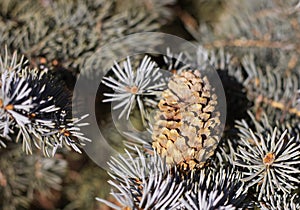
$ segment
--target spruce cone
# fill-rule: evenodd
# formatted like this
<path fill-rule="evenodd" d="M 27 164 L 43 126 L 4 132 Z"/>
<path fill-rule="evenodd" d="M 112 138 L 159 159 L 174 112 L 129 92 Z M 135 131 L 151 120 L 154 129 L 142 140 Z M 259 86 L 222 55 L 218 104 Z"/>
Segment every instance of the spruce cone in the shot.
<path fill-rule="evenodd" d="M 162 93 L 162 98 L 159 103 L 159 110 L 155 116 L 155 123 L 152 136 L 153 140 L 152 146 L 161 156 L 166 158 L 167 164 L 174 165 L 178 165 L 184 169 L 201 168 L 209 157 L 213 155 L 215 149 L 218 143 L 217 130 L 220 124 L 220 113 L 215 110 L 217 105 L 217 96 L 213 93 L 214 89 L 210 85 L 207 77 L 201 78 L 200 72 L 198 70 L 194 71 L 184 71 L 178 75 L 174 75 L 168 84 L 168 89 Z"/>

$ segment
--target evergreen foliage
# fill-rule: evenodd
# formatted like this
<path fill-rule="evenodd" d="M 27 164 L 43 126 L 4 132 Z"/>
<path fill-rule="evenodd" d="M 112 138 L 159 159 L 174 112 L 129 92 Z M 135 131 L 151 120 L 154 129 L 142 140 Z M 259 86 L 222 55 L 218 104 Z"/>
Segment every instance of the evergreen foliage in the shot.
<path fill-rule="evenodd" d="M 90 0 L 86 1 L 80 0 L 2 0 L 0 4 L 0 198 L 0 209 L 97 209 L 101 208 L 120 209 L 186 209 L 190 210 L 223 209 L 299 209 L 300 155 L 300 64 L 299 60 L 300 6 L 299 1 L 267 0 L 198 1 L 152 0 Z M 114 145 L 126 147 L 124 151 L 109 161 L 110 197 L 101 193 L 103 186 L 103 172 L 89 161 L 81 149 L 90 141 L 81 130 L 89 125 L 84 121 L 89 117 L 84 113 L 77 118 L 72 117 L 71 101 L 73 88 L 80 71 L 88 77 L 99 71 L 100 62 L 97 54 L 102 46 L 124 36 L 138 32 L 167 30 L 162 26 L 174 19 L 181 24 L 185 33 L 197 46 L 196 58 L 188 51 L 172 52 L 172 45 L 165 49 L 165 55 L 148 54 L 135 56 L 129 55 L 121 60 L 116 60 L 101 82 L 97 100 L 102 108 L 112 105 L 111 113 L 117 110 L 119 120 L 128 120 L 139 127 L 135 130 L 117 132 L 110 117 L 97 119 Z M 227 119 L 224 131 L 218 139 L 220 114 L 217 108 L 222 102 L 208 79 L 197 71 L 205 72 L 209 69 L 216 70 L 222 82 L 226 95 Z M 152 37 L 145 41 L 157 46 L 162 41 Z M 113 53 L 127 52 L 127 48 L 119 44 Z M 210 11 L 214 14 L 209 17 L 203 16 Z"/>

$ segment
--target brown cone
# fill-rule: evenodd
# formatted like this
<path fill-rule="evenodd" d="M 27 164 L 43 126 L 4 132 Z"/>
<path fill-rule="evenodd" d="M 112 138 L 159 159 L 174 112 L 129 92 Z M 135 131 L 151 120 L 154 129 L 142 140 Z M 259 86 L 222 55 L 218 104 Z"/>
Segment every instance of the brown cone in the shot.
<path fill-rule="evenodd" d="M 209 157 L 213 155 L 214 151 L 218 144 L 217 129 L 220 124 L 220 113 L 216 111 L 217 97 L 214 93 L 206 77 L 201 78 L 200 72 L 197 70 L 195 71 L 184 71 L 178 75 L 175 74 L 168 83 L 168 89 L 162 93 L 162 98 L 158 104 L 159 110 L 156 114 L 155 119 L 155 124 L 153 128 L 153 147 L 161 156 L 166 158 L 167 164 L 174 165 L 178 165 L 184 169 L 201 168 Z"/>

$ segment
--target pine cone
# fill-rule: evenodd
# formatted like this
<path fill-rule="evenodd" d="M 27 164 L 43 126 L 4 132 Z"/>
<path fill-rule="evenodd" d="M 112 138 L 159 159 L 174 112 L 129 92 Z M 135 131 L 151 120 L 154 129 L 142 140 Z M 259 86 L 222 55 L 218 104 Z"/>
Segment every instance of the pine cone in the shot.
<path fill-rule="evenodd" d="M 174 165 L 178 165 L 184 169 L 201 168 L 209 157 L 213 155 L 214 151 L 217 146 L 219 139 L 216 134 L 220 121 L 220 113 L 216 111 L 217 101 L 217 95 L 213 93 L 214 89 L 210 85 L 207 77 L 201 78 L 200 71 L 192 71 L 184 71 L 178 75 L 176 74 L 172 77 L 168 84 L 168 88 L 162 94 L 162 98 L 158 104 L 159 110 L 155 116 L 155 123 L 152 136 L 153 140 L 152 146 L 161 156 L 166 158 L 167 164 Z"/>

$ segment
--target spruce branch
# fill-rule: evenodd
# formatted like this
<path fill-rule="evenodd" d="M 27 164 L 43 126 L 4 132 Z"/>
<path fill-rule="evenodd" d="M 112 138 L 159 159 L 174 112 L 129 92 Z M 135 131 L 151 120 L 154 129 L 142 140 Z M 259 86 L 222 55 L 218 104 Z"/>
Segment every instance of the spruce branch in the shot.
<path fill-rule="evenodd" d="M 86 62 L 95 51 L 105 44 L 129 34 L 147 31 L 157 31 L 159 27 L 165 23 L 168 15 L 163 18 L 160 15 L 166 14 L 169 9 L 165 6 L 172 3 L 172 1 L 166 1 L 158 2 L 151 0 L 146 5 L 139 2 L 130 2 L 131 9 L 119 10 L 117 2 L 113 1 L 98 0 L 94 1 L 83 1 L 79 0 L 71 1 L 66 1 L 60 0 L 47 2 L 26 0 L 20 5 L 18 1 L 12 0 L 4 0 L 0 5 L 0 16 L 2 15 L 4 20 L 0 19 L 5 26 L 0 28 L 0 44 L 8 44 L 10 49 L 17 49 L 24 54 L 30 59 L 41 56 L 46 56 L 49 61 L 58 60 L 62 61 L 63 65 L 75 73 L 79 72 Z"/>
<path fill-rule="evenodd" d="M 226 47 L 232 49 L 237 49 L 241 52 L 247 49 L 253 50 L 257 52 L 261 51 L 263 52 L 268 48 L 273 50 L 275 49 L 279 49 L 287 51 L 298 51 L 299 47 L 299 43 L 292 40 L 297 40 L 297 34 L 299 31 L 297 27 L 299 25 L 297 1 L 290 1 L 284 4 L 274 0 L 268 0 L 263 2 L 259 1 L 253 1 L 250 3 L 247 1 L 237 1 L 233 0 L 225 3 L 223 6 L 225 13 L 218 16 L 224 18 L 219 18 L 215 23 L 213 27 L 209 26 L 210 22 L 206 23 L 200 19 L 194 19 L 193 21 L 200 24 L 193 24 L 193 28 L 188 24 L 192 21 L 183 21 L 190 32 L 199 42 L 204 43 L 204 46 L 208 48 L 217 47 Z"/>
<path fill-rule="evenodd" d="M 290 194 L 292 195 L 285 194 L 281 196 L 281 195 L 276 194 L 269 197 L 264 197 L 262 203 L 261 201 L 259 206 L 261 210 L 277 210 L 294 209 L 298 209 L 300 208 L 299 201 L 299 196 L 296 194 Z"/>
<path fill-rule="evenodd" d="M 166 55 L 163 56 L 164 64 L 165 65 L 167 70 L 172 72 L 173 73 L 179 73 L 184 70 L 189 69 L 191 64 L 190 63 L 190 59 L 186 56 L 184 52 L 174 53 L 172 52 L 170 48 L 167 48 L 166 51 Z"/>
<path fill-rule="evenodd" d="M 112 109 L 122 109 L 122 110 L 118 117 L 120 119 L 124 114 L 127 121 L 131 112 L 134 107 L 135 103 L 137 103 L 142 119 L 144 119 L 146 114 L 145 111 L 144 98 L 148 96 L 156 96 L 158 91 L 162 89 L 166 85 L 160 81 L 161 73 L 160 73 L 156 63 L 151 61 L 151 57 L 145 56 L 139 65 L 136 69 L 132 65 L 129 57 L 124 61 L 122 66 L 115 62 L 115 64 L 112 68 L 115 78 L 111 76 L 103 78 L 102 83 L 111 88 L 116 92 L 114 93 L 104 93 L 104 97 L 105 96 L 111 97 L 102 101 L 105 102 L 119 102 Z"/>
<path fill-rule="evenodd" d="M 89 162 L 85 163 L 83 167 L 80 171 L 72 169 L 68 169 L 68 176 L 64 180 L 64 185 L 62 189 L 64 196 L 65 194 L 64 200 L 67 201 L 63 208 L 64 210 L 68 210 L 93 209 L 100 209 L 96 207 L 100 204 L 95 199 L 96 196 L 107 196 L 110 190 L 108 183 L 105 182 L 109 178 L 107 174 L 104 170 L 100 168 L 96 165 L 89 161 Z M 81 157 L 83 155 L 78 155 Z"/>
<path fill-rule="evenodd" d="M 299 176 L 300 171 L 298 166 L 300 162 L 300 155 L 299 150 L 300 146 L 299 141 L 299 133 L 295 136 L 290 136 L 287 130 L 282 130 L 276 127 L 274 128 L 266 119 L 260 123 L 255 120 L 252 114 L 252 119 L 255 126 L 254 130 L 250 129 L 249 125 L 244 121 L 240 122 L 238 127 L 240 134 L 241 146 L 239 146 L 236 153 L 236 160 L 234 160 L 234 164 L 242 171 L 243 179 L 247 184 L 248 187 L 253 187 L 257 194 L 257 198 L 260 202 L 263 196 L 269 197 L 273 194 L 281 192 L 285 193 L 289 193 L 294 189 L 296 189 L 297 185 L 300 181 Z"/>
<path fill-rule="evenodd" d="M 231 168 L 220 168 L 219 170 L 211 169 L 203 169 L 195 174 L 196 177 L 192 180 L 195 180 L 193 188 L 190 190 L 185 192 L 184 196 L 180 199 L 183 209 L 192 210 L 221 209 L 227 210 L 236 209 L 241 209 L 250 205 L 245 199 L 247 195 L 247 189 L 244 184 L 241 180 L 240 182 L 241 174 L 235 171 Z"/>
<path fill-rule="evenodd" d="M 66 173 L 67 167 L 67 162 L 58 156 L 51 158 L 47 158 L 35 153 L 31 156 L 27 156 L 21 152 L 21 145 L 10 144 L 9 148 L 1 152 L 0 165 L 0 194 L 1 198 L 0 205 L 1 209 L 15 210 L 21 207 L 28 208 L 30 204 L 37 195 L 39 193 L 49 197 L 53 196 L 53 191 L 61 191 L 63 179 Z"/>
<path fill-rule="evenodd" d="M 273 116 L 275 121 L 278 120 L 282 121 L 285 119 L 289 119 L 294 116 L 299 117 L 300 113 L 296 106 L 297 98 L 297 91 L 299 88 L 299 74 L 296 70 L 292 71 L 285 71 L 285 69 L 280 68 L 280 66 L 273 68 L 269 66 L 261 67 L 255 64 L 254 55 L 245 56 L 242 61 L 242 65 L 247 75 L 243 83 L 243 84 L 246 89 L 249 100 L 254 101 L 254 109 L 263 109 L 271 115 Z M 281 110 L 278 112 L 274 111 L 276 110 Z"/>
<path fill-rule="evenodd" d="M 178 206 L 179 204 L 178 198 L 182 195 L 184 188 L 184 182 L 178 183 L 178 174 L 175 170 L 174 174 L 170 172 L 165 163 L 157 154 L 151 155 L 145 154 L 136 147 L 135 152 L 137 156 L 126 151 L 126 155 L 115 158 L 109 163 L 111 170 L 110 174 L 114 181 L 110 181 L 109 184 L 116 188 L 117 192 L 113 191 L 111 193 L 120 205 L 119 207 L 107 201 L 99 198 L 97 200 L 106 204 L 114 209 L 130 208 L 133 209 L 172 209 Z"/>
<path fill-rule="evenodd" d="M 59 81 L 48 75 L 46 71 L 39 71 L 35 69 L 29 69 L 26 65 L 27 62 L 23 58 L 18 62 L 16 52 L 12 57 L 6 52 L 5 56 L 1 56 L 0 63 L 1 84 L 0 89 L 0 110 L 1 114 L 0 119 L 1 137 L 9 141 L 21 142 L 23 145 L 23 150 L 27 153 L 32 154 L 33 146 L 42 150 L 46 156 L 52 156 L 55 154 L 57 147 L 63 147 L 63 144 L 67 145 L 80 152 L 78 145 L 82 146 L 85 142 L 90 140 L 84 137 L 79 127 L 87 125 L 78 123 L 84 116 L 80 119 L 74 119 L 70 117 L 70 97 L 65 89 L 60 85 Z M 5 147 L 6 143 L 3 139 L 0 144 Z"/>

